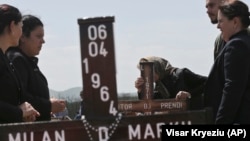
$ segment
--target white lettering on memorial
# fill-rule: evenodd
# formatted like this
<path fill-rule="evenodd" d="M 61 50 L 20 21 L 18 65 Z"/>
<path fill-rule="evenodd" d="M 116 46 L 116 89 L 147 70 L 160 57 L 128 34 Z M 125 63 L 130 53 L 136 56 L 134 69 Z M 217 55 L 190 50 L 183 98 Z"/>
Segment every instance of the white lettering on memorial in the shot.
<path fill-rule="evenodd" d="M 161 126 L 165 124 L 166 123 L 160 122 L 162 123 L 156 123 L 156 126 L 157 138 L 160 138 L 161 136 L 162 131 Z"/>
<path fill-rule="evenodd" d="M 133 104 L 122 104 L 122 103 L 118 105 L 120 107 L 117 109 L 124 110 L 129 110 L 133 109 Z"/>
<path fill-rule="evenodd" d="M 106 127 L 99 127 L 98 129 L 99 137 L 99 141 L 108 141 L 109 138 L 108 133 L 108 128 Z"/>
<path fill-rule="evenodd" d="M 133 125 L 128 125 L 128 131 L 129 137 L 128 135 L 129 139 L 129 140 L 133 140 L 132 139 L 137 137 L 138 140 L 142 139 L 141 138 L 141 129 L 140 124 L 137 124 L 135 129 L 131 126 Z"/>
<path fill-rule="evenodd" d="M 155 136 L 152 129 L 151 125 L 149 123 L 147 124 L 146 125 L 144 136 L 144 139 L 147 139 L 149 136 L 154 139 L 155 137 Z"/>
<path fill-rule="evenodd" d="M 35 141 L 34 139 L 35 137 L 36 141 L 52 141 L 51 138 L 52 136 L 50 132 L 46 131 L 44 131 L 42 135 L 42 136 L 34 134 L 34 132 L 17 132 L 16 134 L 10 133 L 9 132 L 8 137 L 9 141 Z M 64 130 L 59 131 L 55 130 L 54 133 L 54 141 L 65 141 L 65 134 Z"/>
<path fill-rule="evenodd" d="M 181 109 L 183 107 L 182 102 L 163 102 L 165 103 L 161 103 L 161 109 L 175 109 L 173 108 L 177 109 Z"/>
<path fill-rule="evenodd" d="M 43 135 L 43 137 L 42 141 L 51 141 L 50 137 L 47 131 L 45 131 Z"/>

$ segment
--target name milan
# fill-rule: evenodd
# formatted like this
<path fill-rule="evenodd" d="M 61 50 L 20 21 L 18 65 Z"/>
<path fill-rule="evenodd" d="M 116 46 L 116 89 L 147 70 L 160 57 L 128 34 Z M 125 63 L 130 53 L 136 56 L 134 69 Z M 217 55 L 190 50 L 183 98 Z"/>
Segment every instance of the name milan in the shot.
<path fill-rule="evenodd" d="M 216 131 L 200 131 L 197 129 L 192 129 L 191 132 L 191 136 L 201 136 L 199 137 L 204 138 L 208 136 L 224 136 L 224 131 L 220 131 L 218 128 Z"/>

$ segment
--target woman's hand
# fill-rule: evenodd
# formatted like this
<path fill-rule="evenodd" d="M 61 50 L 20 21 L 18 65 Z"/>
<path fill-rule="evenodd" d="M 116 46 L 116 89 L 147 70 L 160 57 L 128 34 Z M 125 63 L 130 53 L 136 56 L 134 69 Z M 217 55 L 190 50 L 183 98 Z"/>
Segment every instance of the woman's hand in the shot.
<path fill-rule="evenodd" d="M 179 100 L 185 100 L 189 98 L 190 99 L 191 98 L 191 94 L 189 92 L 183 91 L 179 91 L 176 96 L 176 99 Z"/>
<path fill-rule="evenodd" d="M 137 88 L 138 93 L 140 93 L 142 89 L 142 87 L 144 83 L 144 81 L 142 77 L 138 77 L 136 81 L 135 82 L 135 88 Z"/>
<path fill-rule="evenodd" d="M 20 105 L 19 106 L 20 110 L 21 109 L 23 113 L 23 121 L 28 122 L 37 120 L 36 119 L 36 117 L 40 116 L 40 113 L 35 109 L 33 107 L 30 103 L 26 102 L 25 102 Z"/>

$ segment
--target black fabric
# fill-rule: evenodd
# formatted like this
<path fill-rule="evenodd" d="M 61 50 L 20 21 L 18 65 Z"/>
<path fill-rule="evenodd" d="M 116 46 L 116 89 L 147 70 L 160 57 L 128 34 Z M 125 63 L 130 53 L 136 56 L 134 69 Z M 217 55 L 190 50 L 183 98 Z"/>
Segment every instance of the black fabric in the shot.
<path fill-rule="evenodd" d="M 227 42 L 225 46 L 216 59 L 209 75 L 206 85 L 204 93 L 205 102 L 205 106 L 213 108 L 214 114 L 214 119 L 215 123 L 220 124 L 250 124 L 250 62 L 250 36 L 248 36 L 247 31 L 242 31 L 230 37 L 232 38 Z"/>
<path fill-rule="evenodd" d="M 6 57 L 3 53 L 1 49 L 0 50 L 0 112 L 1 110 L 0 119 L 0 123 L 4 123 L 21 122 L 22 120 L 22 112 L 20 108 L 17 106 L 22 103 L 23 103 L 22 90 L 15 74 L 15 70 L 12 69 Z"/>
<path fill-rule="evenodd" d="M 47 80 L 40 70 L 37 64 L 38 62 L 38 58 L 34 57 L 29 57 L 24 54 L 19 48 L 9 48 L 6 54 L 9 59 L 14 65 L 15 68 L 19 74 L 22 84 L 24 88 L 25 96 L 29 103 L 31 103 L 34 108 L 39 111 L 40 115 L 41 116 L 36 119 L 39 121 L 46 120 L 50 120 L 51 118 L 51 105 L 49 91 Z"/>
<path fill-rule="evenodd" d="M 162 80 L 165 82 L 166 86 L 169 90 L 172 98 L 175 98 L 176 94 L 180 91 L 186 91 L 190 93 L 192 97 L 191 98 L 190 105 L 190 109 L 199 109 L 203 108 L 203 94 L 205 83 L 207 79 L 207 77 L 196 74 L 190 70 L 186 68 L 181 68 L 183 69 L 178 68 L 170 75 L 170 79 L 168 79 Z"/>
<path fill-rule="evenodd" d="M 170 98 L 175 98 L 177 93 L 180 91 L 186 91 L 190 93 L 191 95 L 190 109 L 202 109 L 204 105 L 203 104 L 203 94 L 205 83 L 207 79 L 207 77 L 197 74 L 196 74 L 188 69 L 189 68 L 175 68 L 173 72 L 170 72 L 172 73 L 161 80 L 162 82 L 166 87 L 170 93 Z M 154 99 L 163 99 L 163 96 L 162 98 L 160 93 L 159 95 L 157 88 L 157 84 L 154 89 Z M 139 100 L 141 97 L 139 93 L 139 95 Z"/>

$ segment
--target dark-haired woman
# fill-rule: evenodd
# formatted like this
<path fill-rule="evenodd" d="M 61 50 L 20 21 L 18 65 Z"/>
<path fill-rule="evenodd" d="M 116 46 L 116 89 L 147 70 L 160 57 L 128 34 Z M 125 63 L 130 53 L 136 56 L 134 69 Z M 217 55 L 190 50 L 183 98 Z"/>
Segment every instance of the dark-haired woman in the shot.
<path fill-rule="evenodd" d="M 241 1 L 237 0 L 226 4 L 219 7 L 218 18 L 218 27 L 221 31 L 223 39 L 226 43 L 223 49 L 220 53 L 216 59 L 208 77 L 204 94 L 205 102 L 205 106 L 213 107 L 214 115 L 214 120 L 216 124 L 250 124 L 250 57 L 250 37 L 247 32 L 247 29 L 250 24 L 249 14 L 249 10 L 247 5 Z"/>
<path fill-rule="evenodd" d="M 10 5 L 2 4 L 0 7 L 0 113 L 0 123 L 8 123 L 28 121 L 34 121 L 39 114 L 28 102 L 25 102 L 25 98 L 23 90 L 21 85 L 20 80 L 16 73 L 16 70 L 11 65 L 8 60 L 5 54 L 6 50 L 11 46 L 18 46 L 19 39 L 22 34 L 22 26 L 21 15 L 20 11 L 16 8 Z"/>
<path fill-rule="evenodd" d="M 37 121 L 51 120 L 51 114 L 63 111 L 66 106 L 65 100 L 56 99 L 54 98 L 50 99 L 48 83 L 46 78 L 40 70 L 38 66 L 38 58 L 35 56 L 39 54 L 43 44 L 45 43 L 44 38 L 44 31 L 43 24 L 40 19 L 35 16 L 31 15 L 24 15 L 22 18 L 23 25 L 22 29 L 23 33 L 20 39 L 18 47 L 9 48 L 6 53 L 9 59 L 14 65 L 21 77 L 21 81 L 24 88 L 27 94 L 27 98 L 30 103 L 39 111 L 40 115 L 37 119 Z"/>

